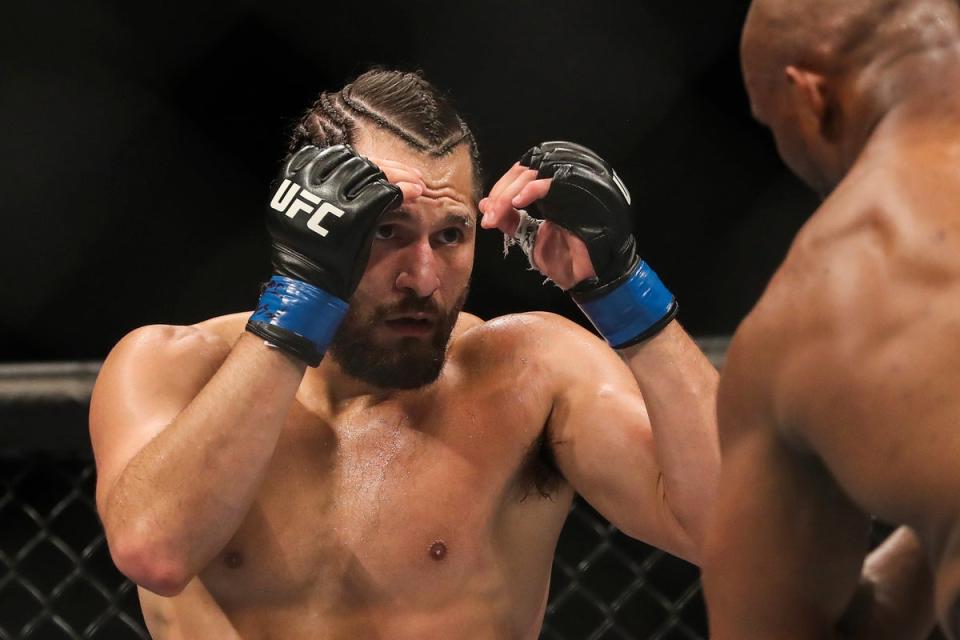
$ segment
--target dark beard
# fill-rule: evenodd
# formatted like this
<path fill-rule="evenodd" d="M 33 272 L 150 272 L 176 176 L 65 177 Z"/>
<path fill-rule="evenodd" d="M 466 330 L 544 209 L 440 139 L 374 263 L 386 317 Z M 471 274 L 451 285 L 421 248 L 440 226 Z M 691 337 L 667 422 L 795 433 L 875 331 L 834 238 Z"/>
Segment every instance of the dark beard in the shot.
<path fill-rule="evenodd" d="M 378 307 L 363 316 L 355 305 L 351 305 L 331 344 L 328 352 L 349 376 L 381 388 L 407 390 L 425 386 L 437 380 L 444 364 L 447 346 L 467 294 L 466 290 L 446 315 L 429 299 L 409 297 L 394 305 Z M 426 340 L 405 336 L 392 346 L 378 344 L 372 336 L 372 329 L 383 322 L 391 314 L 425 312 L 434 314 L 436 321 L 433 334 Z"/>

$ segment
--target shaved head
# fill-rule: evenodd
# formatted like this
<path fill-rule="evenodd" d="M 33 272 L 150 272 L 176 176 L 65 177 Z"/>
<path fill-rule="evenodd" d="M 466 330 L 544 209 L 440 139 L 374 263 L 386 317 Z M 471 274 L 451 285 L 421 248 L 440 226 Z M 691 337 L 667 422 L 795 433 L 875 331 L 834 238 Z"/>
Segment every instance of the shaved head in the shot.
<path fill-rule="evenodd" d="M 955 0 L 802 0 L 755 0 L 751 6 L 743 33 L 742 48 L 744 64 L 755 63 L 768 67 L 776 65 L 782 68 L 791 64 L 826 73 L 841 73 L 861 67 L 881 59 L 890 61 L 909 51 L 931 47 L 955 40 L 960 29 L 958 21 L 958 4 Z"/>
<path fill-rule="evenodd" d="M 901 101 L 913 98 L 943 84 L 943 65 L 957 66 L 960 56 L 960 4 L 955 0 L 753 0 L 741 39 L 741 62 L 754 116 L 772 129 L 780 154 L 792 170 L 824 196 L 838 183 L 862 149 L 875 125 Z"/>

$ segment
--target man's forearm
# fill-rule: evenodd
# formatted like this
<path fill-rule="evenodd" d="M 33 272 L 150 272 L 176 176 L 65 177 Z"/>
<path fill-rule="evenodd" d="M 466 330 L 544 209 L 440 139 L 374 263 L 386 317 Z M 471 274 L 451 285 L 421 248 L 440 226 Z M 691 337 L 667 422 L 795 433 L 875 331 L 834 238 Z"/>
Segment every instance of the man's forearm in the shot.
<path fill-rule="evenodd" d="M 909 528 L 901 527 L 888 537 L 865 561 L 860 587 L 838 628 L 844 638 L 870 640 L 896 639 L 900 640 L 923 639 L 928 637 L 935 624 L 933 597 L 933 576 L 921 545 L 915 534 Z"/>
<path fill-rule="evenodd" d="M 644 342 L 620 351 L 638 381 L 649 414 L 668 501 L 672 512 L 697 545 L 702 541 L 705 516 L 713 502 L 719 475 L 719 445 L 717 433 L 716 404 L 718 373 L 696 344 L 677 322 L 673 321 L 656 336 Z"/>
<path fill-rule="evenodd" d="M 196 574 L 231 538 L 254 500 L 306 366 L 278 351 L 264 347 L 263 341 L 245 333 L 211 380 L 169 426 L 160 433 L 131 460 L 116 481 L 101 513 L 114 555 L 125 559 L 133 566 L 140 566 L 145 558 L 164 575 L 174 575 L 174 583 Z M 143 573 L 158 573 L 154 568 Z"/>

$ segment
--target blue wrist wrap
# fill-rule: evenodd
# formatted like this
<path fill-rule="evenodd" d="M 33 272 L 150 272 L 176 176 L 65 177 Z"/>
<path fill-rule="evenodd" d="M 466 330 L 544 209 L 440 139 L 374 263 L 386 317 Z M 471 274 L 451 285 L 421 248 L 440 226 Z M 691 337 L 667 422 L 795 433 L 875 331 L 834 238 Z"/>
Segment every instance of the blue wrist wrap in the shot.
<path fill-rule="evenodd" d="M 265 324 L 299 336 L 309 342 L 320 356 L 326 351 L 347 311 L 349 305 L 344 301 L 310 284 L 284 276 L 274 275 L 267 284 L 260 298 L 257 308 L 249 320 L 248 325 Z"/>
<path fill-rule="evenodd" d="M 615 348 L 625 347 L 647 338 L 660 330 L 676 315 L 677 305 L 674 297 L 651 268 L 642 259 L 623 281 L 610 290 L 590 299 L 574 299 L 577 304 L 603 337 Z"/>

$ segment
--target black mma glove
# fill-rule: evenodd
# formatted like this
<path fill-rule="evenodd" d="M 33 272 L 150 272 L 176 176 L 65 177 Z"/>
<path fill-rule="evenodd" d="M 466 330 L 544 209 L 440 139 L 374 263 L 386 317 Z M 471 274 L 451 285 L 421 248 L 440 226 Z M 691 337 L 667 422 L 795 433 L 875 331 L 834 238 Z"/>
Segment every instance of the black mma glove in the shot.
<path fill-rule="evenodd" d="M 322 149 L 312 146 L 303 147 L 290 157 L 279 175 L 277 188 L 267 211 L 267 227 L 271 237 L 274 275 L 266 286 L 257 309 L 248 321 L 246 329 L 314 367 L 319 363 L 348 308 L 347 304 L 365 270 L 372 242 L 372 233 L 382 214 L 402 202 L 402 190 L 388 182 L 378 167 L 345 144 Z"/>
<path fill-rule="evenodd" d="M 568 292 L 601 334 L 616 348 L 622 348 L 641 341 L 657 333 L 677 315 L 677 302 L 652 270 L 638 257 L 633 232 L 633 217 L 629 192 L 610 165 L 590 149 L 573 142 L 545 142 L 530 149 L 521 157 L 519 164 L 538 171 L 538 178 L 553 178 L 548 194 L 527 207 L 534 217 L 551 221 L 579 237 L 586 245 L 596 276 L 577 284 Z"/>

